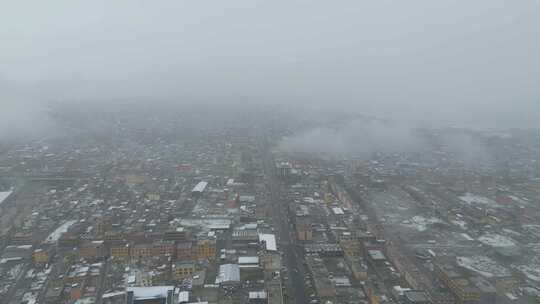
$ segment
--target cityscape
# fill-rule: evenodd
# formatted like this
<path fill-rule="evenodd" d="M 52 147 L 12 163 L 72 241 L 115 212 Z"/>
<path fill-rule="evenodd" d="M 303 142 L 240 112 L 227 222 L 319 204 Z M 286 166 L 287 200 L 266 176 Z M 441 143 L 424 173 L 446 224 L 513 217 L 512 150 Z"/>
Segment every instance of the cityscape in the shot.
<path fill-rule="evenodd" d="M 2 1 L 0 20 L 0 304 L 540 304 L 540 0 L 456 1 L 452 0 L 228 1 L 145 0 L 39 1 Z"/>
<path fill-rule="evenodd" d="M 523 131 L 483 132 L 460 129 L 418 130 L 430 145 L 414 151 L 381 153 L 359 158 L 327 153 L 307 154 L 291 144 L 304 138 L 305 122 L 294 121 L 278 111 L 245 115 L 230 114 L 203 128 L 206 123 L 173 116 L 154 125 L 152 116 L 129 120 L 118 113 L 103 130 L 60 139 L 45 139 L 3 147 L 1 157 L 1 219 L 0 292 L 4 303 L 454 303 L 532 303 L 539 298 L 540 276 L 540 238 L 539 173 L 540 133 Z M 472 164 L 440 138 L 452 135 L 465 137 L 484 147 L 491 159 Z M 369 121 L 368 125 L 389 123 Z M 196 112 L 185 117 L 199 117 Z M 140 128 L 129 125 L 134 120 Z"/>

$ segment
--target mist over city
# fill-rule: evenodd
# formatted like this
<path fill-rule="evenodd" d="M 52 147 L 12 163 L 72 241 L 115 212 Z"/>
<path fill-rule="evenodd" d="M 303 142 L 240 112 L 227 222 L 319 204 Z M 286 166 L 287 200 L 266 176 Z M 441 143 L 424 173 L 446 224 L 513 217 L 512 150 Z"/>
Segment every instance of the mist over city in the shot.
<path fill-rule="evenodd" d="M 3 3 L 0 21 L 0 304 L 178 304 L 182 303 L 311 304 L 445 304 L 540 303 L 540 38 L 540 3 L 536 1 L 288 1 L 95 1 L 81 2 L 60 0 L 52 2 L 26 1 Z"/>

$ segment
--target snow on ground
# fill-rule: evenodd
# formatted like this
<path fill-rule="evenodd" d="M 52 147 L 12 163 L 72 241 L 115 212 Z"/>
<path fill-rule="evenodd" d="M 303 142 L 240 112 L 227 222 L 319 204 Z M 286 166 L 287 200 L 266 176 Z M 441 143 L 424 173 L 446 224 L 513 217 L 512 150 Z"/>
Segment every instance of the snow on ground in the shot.
<path fill-rule="evenodd" d="M 526 206 L 530 205 L 529 202 L 528 202 L 525 200 L 516 196 L 510 195 L 509 197 L 515 202 L 522 206 Z"/>
<path fill-rule="evenodd" d="M 467 228 L 467 223 L 465 221 L 461 220 L 453 220 L 450 222 L 455 225 L 460 227 L 461 229 L 466 230 Z"/>
<path fill-rule="evenodd" d="M 511 229 L 505 228 L 504 228 L 501 230 L 507 234 L 512 235 L 519 237 L 523 235 L 522 234 L 518 232 Z"/>
<path fill-rule="evenodd" d="M 13 280 L 13 279 L 17 278 L 23 269 L 24 264 L 16 264 L 12 268 L 11 267 L 7 273 L 7 279 Z"/>
<path fill-rule="evenodd" d="M 538 238 L 540 238 L 540 225 L 523 225 L 523 228 L 529 233 L 533 235 Z"/>
<path fill-rule="evenodd" d="M 529 279 L 536 282 L 540 282 L 540 265 L 521 265 L 516 267 L 519 271 L 520 271 Z"/>
<path fill-rule="evenodd" d="M 402 222 L 402 225 L 413 228 L 419 231 L 425 231 L 429 225 L 436 223 L 441 223 L 443 222 L 439 219 L 434 217 L 428 218 L 426 218 L 422 216 L 417 215 L 408 220 Z"/>
<path fill-rule="evenodd" d="M 516 242 L 512 239 L 511 238 L 496 234 L 492 233 L 487 233 L 478 238 L 479 239 L 477 240 L 486 245 L 494 247 L 509 247 L 516 246 Z"/>
<path fill-rule="evenodd" d="M 23 296 L 23 300 L 22 298 L 23 303 L 32 304 L 38 303 L 37 302 L 37 294 L 29 292 L 30 293 L 25 293 Z"/>
<path fill-rule="evenodd" d="M 11 190 L 9 191 L 4 191 L 0 192 L 0 204 L 11 195 L 13 191 Z"/>
<path fill-rule="evenodd" d="M 485 256 L 473 256 L 469 257 L 457 257 L 456 259 L 459 266 L 466 268 L 488 278 L 495 277 L 501 277 L 510 275 L 510 271 L 490 258 Z"/>
<path fill-rule="evenodd" d="M 58 241 L 63 234 L 67 232 L 70 227 L 78 221 L 72 220 L 66 222 L 59 227 L 48 236 L 45 242 L 48 243 L 54 243 Z"/>
<path fill-rule="evenodd" d="M 462 233 L 460 234 L 465 240 L 470 241 L 474 241 L 474 238 L 473 238 L 469 235 L 465 233 Z"/>
<path fill-rule="evenodd" d="M 486 197 L 481 196 L 470 193 L 467 193 L 459 197 L 460 200 L 470 205 L 478 204 L 487 206 L 494 207 L 498 206 L 496 202 Z"/>

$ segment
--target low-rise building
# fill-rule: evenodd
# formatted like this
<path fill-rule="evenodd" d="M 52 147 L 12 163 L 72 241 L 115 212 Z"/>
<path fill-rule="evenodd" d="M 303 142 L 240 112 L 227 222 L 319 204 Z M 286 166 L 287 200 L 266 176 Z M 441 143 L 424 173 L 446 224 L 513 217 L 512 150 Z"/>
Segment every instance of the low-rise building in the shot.
<path fill-rule="evenodd" d="M 181 242 L 176 245 L 176 259 L 179 260 L 192 260 L 197 258 L 197 254 L 194 251 L 193 244 L 190 240 L 185 242 Z"/>
<path fill-rule="evenodd" d="M 207 239 L 197 240 L 197 258 L 200 259 L 205 259 L 214 260 L 216 256 L 216 244 L 215 240 Z"/>
<path fill-rule="evenodd" d="M 35 250 L 34 251 L 32 254 L 32 259 L 34 264 L 37 265 L 43 265 L 48 263 L 50 258 L 48 251 L 40 248 Z"/>
<path fill-rule="evenodd" d="M 104 242 L 102 241 L 91 241 L 85 243 L 80 247 L 79 256 L 84 259 L 89 260 L 94 260 L 104 258 L 107 254 L 107 253 Z"/>
<path fill-rule="evenodd" d="M 145 258 L 152 256 L 152 245 L 150 244 L 137 244 L 132 247 L 131 252 L 131 259 L 134 260 Z"/>
<path fill-rule="evenodd" d="M 124 260 L 129 259 L 130 255 L 130 249 L 131 247 L 129 243 L 115 243 L 117 244 L 112 244 L 110 247 L 110 254 L 112 258 Z"/>
<path fill-rule="evenodd" d="M 153 243 L 152 251 L 152 255 L 155 256 L 169 256 L 173 257 L 175 254 L 176 247 L 174 241 L 167 241 L 161 240 Z"/>
<path fill-rule="evenodd" d="M 196 269 L 195 264 L 194 262 L 178 261 L 172 265 L 172 273 L 175 279 L 177 280 L 181 280 L 185 278 L 190 277 L 194 273 Z"/>

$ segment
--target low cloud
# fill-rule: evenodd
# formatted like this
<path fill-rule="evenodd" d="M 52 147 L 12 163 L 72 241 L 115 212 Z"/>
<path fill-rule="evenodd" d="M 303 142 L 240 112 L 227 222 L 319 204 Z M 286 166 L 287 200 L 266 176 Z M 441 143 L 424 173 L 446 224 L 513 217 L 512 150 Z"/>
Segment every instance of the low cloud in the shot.
<path fill-rule="evenodd" d="M 287 153 L 293 153 L 314 154 L 335 157 L 351 157 L 370 158 L 376 153 L 397 153 L 418 151 L 425 146 L 425 142 L 418 132 L 416 128 L 410 126 L 374 120 L 365 121 L 363 120 L 356 120 L 337 126 L 311 129 L 283 139 L 277 146 L 277 150 Z"/>
<path fill-rule="evenodd" d="M 490 162 L 492 158 L 488 146 L 483 142 L 481 134 L 474 134 L 468 131 L 447 128 L 439 129 L 398 122 L 392 122 L 373 119 L 356 119 L 352 121 L 328 127 L 312 128 L 282 139 L 277 145 L 276 150 L 283 153 L 292 154 L 301 154 L 337 158 L 349 158 L 370 159 L 379 153 L 385 155 L 396 154 L 411 155 L 415 153 L 427 153 L 436 149 L 441 149 L 446 152 L 448 158 L 455 161 L 460 161 L 474 166 Z M 433 136 L 427 136 L 428 132 Z"/>

